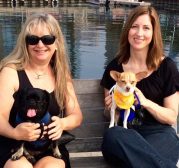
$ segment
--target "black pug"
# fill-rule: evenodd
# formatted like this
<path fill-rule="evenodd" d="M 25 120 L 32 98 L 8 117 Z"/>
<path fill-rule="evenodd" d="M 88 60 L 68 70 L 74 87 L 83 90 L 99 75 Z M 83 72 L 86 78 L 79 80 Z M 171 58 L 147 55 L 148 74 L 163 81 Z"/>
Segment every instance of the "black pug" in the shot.
<path fill-rule="evenodd" d="M 74 135 L 71 134 L 65 131 L 63 133 L 61 137 L 58 141 L 53 141 L 48 138 L 48 135 L 46 135 L 42 138 L 43 133 L 44 129 L 43 129 L 45 125 L 47 125 L 52 122 L 51 121 L 51 116 L 48 110 L 50 98 L 50 94 L 46 91 L 41 89 L 35 88 L 28 88 L 21 90 L 19 94 L 19 111 L 16 116 L 16 125 L 23 122 L 28 122 L 39 123 L 40 125 L 41 130 L 41 134 L 39 138 L 35 141 L 32 142 L 22 141 L 21 145 L 11 157 L 11 160 L 17 160 L 21 157 L 24 156 L 33 164 L 37 163 L 36 162 L 35 156 L 41 154 L 45 151 L 49 149 L 51 149 L 53 153 L 53 156 L 57 158 L 61 158 L 61 154 L 58 145 L 63 144 L 65 144 L 75 139 Z"/>

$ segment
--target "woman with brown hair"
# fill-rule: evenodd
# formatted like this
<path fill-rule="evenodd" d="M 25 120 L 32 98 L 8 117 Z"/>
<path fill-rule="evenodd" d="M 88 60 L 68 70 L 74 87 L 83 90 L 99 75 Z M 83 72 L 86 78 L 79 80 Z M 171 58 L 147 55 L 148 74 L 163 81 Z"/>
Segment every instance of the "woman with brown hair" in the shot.
<path fill-rule="evenodd" d="M 179 100 L 178 96 L 179 88 L 179 73 L 175 64 L 170 58 L 164 56 L 163 49 L 163 45 L 160 24 L 159 17 L 155 9 L 150 6 L 140 6 L 133 9 L 129 15 L 120 38 L 120 46 L 115 59 L 112 60 L 106 68 L 101 81 L 101 85 L 104 87 L 105 99 L 105 106 L 108 111 L 111 107 L 111 95 L 109 95 L 109 89 L 116 83 L 110 76 L 110 71 L 113 70 L 120 72 L 129 71 L 136 73 L 144 71 L 147 72 L 147 76 L 138 82 L 135 91 L 142 108 L 140 109 L 142 114 L 141 122 L 138 123 L 134 122 L 129 123 L 131 129 L 125 129 L 120 126 L 109 128 L 104 135 L 102 150 L 104 158 L 112 164 L 126 168 L 171 168 L 176 167 L 176 164 L 179 158 L 179 140 L 174 129 L 171 126 L 177 121 Z"/>

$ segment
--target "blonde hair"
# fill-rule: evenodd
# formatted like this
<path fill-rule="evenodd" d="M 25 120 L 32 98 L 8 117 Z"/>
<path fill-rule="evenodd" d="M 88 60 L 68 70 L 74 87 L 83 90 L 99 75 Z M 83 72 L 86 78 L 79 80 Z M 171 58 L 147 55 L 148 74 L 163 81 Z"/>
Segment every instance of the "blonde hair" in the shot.
<path fill-rule="evenodd" d="M 25 39 L 28 34 L 30 34 L 35 26 L 46 26 L 49 30 L 50 34 L 54 35 L 56 38 L 55 42 L 57 47 L 57 48 L 52 58 L 50 63 L 52 67 L 55 78 L 55 87 L 54 91 L 56 99 L 61 109 L 63 109 L 65 105 L 65 98 L 67 94 L 68 96 L 67 85 L 67 81 L 71 79 L 69 65 L 68 57 L 66 49 L 66 44 L 60 27 L 58 22 L 52 15 L 48 14 L 40 14 L 36 13 L 28 17 L 24 25 L 23 26 L 21 31 L 17 40 L 17 43 L 13 51 L 6 57 L 2 60 L 1 61 L 0 69 L 1 71 L 3 67 L 8 66 L 12 66 L 16 68 L 18 70 L 23 69 L 29 62 L 29 55 L 28 53 L 26 44 Z"/>
<path fill-rule="evenodd" d="M 153 7 L 149 6 L 139 6 L 135 8 L 134 8 L 129 15 L 128 18 L 125 23 L 120 39 L 119 49 L 116 55 L 116 56 L 118 59 L 118 63 L 127 63 L 129 59 L 130 55 L 130 45 L 128 39 L 128 34 L 131 27 L 135 20 L 140 16 L 146 14 L 148 14 L 151 20 L 152 25 L 153 29 L 153 35 L 151 43 L 150 42 L 147 58 L 146 63 L 149 70 L 156 70 L 160 64 L 162 59 L 161 59 L 164 55 L 163 48 L 163 44 L 161 32 L 159 17 L 156 11 Z"/>

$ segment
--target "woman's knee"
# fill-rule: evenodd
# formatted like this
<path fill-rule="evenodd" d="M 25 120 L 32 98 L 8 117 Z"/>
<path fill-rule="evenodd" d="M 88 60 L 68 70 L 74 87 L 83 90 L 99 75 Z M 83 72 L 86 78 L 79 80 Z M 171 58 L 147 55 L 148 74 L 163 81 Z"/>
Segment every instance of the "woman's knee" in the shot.
<path fill-rule="evenodd" d="M 56 168 L 65 168 L 65 162 L 61 159 L 57 159 L 53 157 L 49 156 L 45 157 L 41 159 L 35 164 L 34 168 L 53 168 L 51 167 Z"/>
<path fill-rule="evenodd" d="M 32 164 L 24 157 L 21 157 L 19 160 L 13 161 L 9 159 L 6 163 L 5 162 L 4 168 L 33 168 Z"/>
<path fill-rule="evenodd" d="M 105 133 L 103 138 L 103 142 L 112 143 L 116 143 L 117 138 L 118 139 L 120 140 L 125 139 L 125 138 L 127 135 L 126 129 L 125 129 L 121 127 L 111 127 L 113 128 L 109 128 Z"/>
<path fill-rule="evenodd" d="M 112 147 L 116 146 L 117 140 L 118 142 L 118 138 L 117 134 L 121 134 L 120 133 L 122 129 L 119 127 L 120 128 L 116 127 L 111 127 L 113 128 L 110 128 L 104 133 L 102 147 L 102 152 L 106 152 L 105 151 L 108 153 L 112 148 Z"/>
<path fill-rule="evenodd" d="M 108 129 L 105 133 L 103 137 L 102 150 L 103 152 L 106 151 L 108 152 L 112 150 L 112 151 L 116 149 L 117 147 L 118 149 L 129 141 L 129 139 L 133 139 L 133 137 L 136 133 L 137 134 L 135 130 L 131 129 L 126 129 L 122 127 L 116 126 L 118 127 L 113 127 Z"/>

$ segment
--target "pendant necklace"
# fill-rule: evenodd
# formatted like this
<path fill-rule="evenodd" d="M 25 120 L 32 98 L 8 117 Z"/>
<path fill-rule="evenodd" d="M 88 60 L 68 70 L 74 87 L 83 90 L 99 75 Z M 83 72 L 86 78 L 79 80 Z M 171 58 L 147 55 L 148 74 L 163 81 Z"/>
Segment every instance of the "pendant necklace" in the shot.
<path fill-rule="evenodd" d="M 44 75 L 37 74 L 36 75 L 35 79 L 39 79 Z"/>
<path fill-rule="evenodd" d="M 35 76 L 36 74 L 35 79 L 40 79 L 44 76 L 46 75 L 46 73 L 40 74 L 39 74 L 35 72 Z"/>

